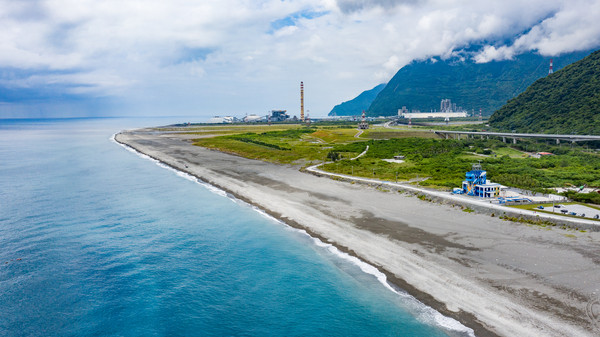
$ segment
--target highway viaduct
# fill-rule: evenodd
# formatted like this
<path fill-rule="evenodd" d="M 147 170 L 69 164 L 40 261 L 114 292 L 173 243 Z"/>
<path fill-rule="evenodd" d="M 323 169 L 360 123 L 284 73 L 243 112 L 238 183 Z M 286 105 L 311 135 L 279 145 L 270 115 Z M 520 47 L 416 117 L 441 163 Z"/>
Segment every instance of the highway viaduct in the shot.
<path fill-rule="evenodd" d="M 435 133 L 446 139 L 451 138 L 460 139 L 461 136 L 473 137 L 480 136 L 481 138 L 486 137 L 500 137 L 505 143 L 507 139 L 511 139 L 515 145 L 518 139 L 527 138 L 550 139 L 555 140 L 558 145 L 562 141 L 574 142 L 581 141 L 596 141 L 600 140 L 600 135 L 579 135 L 557 134 L 541 134 L 519 133 L 486 132 L 451 131 L 445 130 L 431 130 Z"/>

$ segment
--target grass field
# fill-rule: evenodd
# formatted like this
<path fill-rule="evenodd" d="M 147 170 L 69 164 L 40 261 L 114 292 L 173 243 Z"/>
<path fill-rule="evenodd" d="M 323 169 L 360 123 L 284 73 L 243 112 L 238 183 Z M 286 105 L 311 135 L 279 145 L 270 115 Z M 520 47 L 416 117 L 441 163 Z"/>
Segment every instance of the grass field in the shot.
<path fill-rule="evenodd" d="M 324 170 L 340 173 L 391 181 L 410 181 L 426 186 L 447 189 L 460 186 L 466 171 L 470 170 L 473 163 L 480 162 L 488 173 L 488 179 L 509 186 L 543 192 L 547 188 L 571 185 L 600 186 L 600 154 L 585 150 L 583 146 L 558 146 L 541 142 L 521 141 L 517 144 L 505 143 L 498 139 L 441 139 L 426 127 L 398 127 L 392 129 L 374 125 L 356 138 L 357 130 L 348 124 L 325 124 L 314 124 L 310 127 L 298 124 L 198 126 L 185 128 L 185 132 L 199 136 L 193 144 L 250 158 L 285 164 L 306 165 L 327 161 L 336 161 L 323 165 Z M 528 158 L 525 149 L 532 151 L 548 151 L 557 155 L 540 158 Z M 569 197 L 583 202 L 600 203 L 598 194 L 586 196 L 586 200 Z M 405 163 L 391 163 L 381 160 L 392 158 L 397 155 L 405 156 Z M 368 144 L 369 150 L 366 155 L 356 160 L 349 160 L 364 151 Z"/>
<path fill-rule="evenodd" d="M 332 126 L 324 127 L 308 127 L 298 124 L 294 125 L 285 124 L 281 125 L 270 125 L 252 126 L 247 128 L 225 127 L 206 127 L 202 130 L 198 130 L 189 133 L 205 136 L 212 131 L 216 137 L 194 139 L 194 145 L 210 148 L 254 159 L 259 159 L 275 163 L 307 165 L 311 163 L 325 160 L 333 145 L 359 141 L 361 140 L 354 137 L 358 130 Z"/>
<path fill-rule="evenodd" d="M 494 155 L 495 153 L 498 157 L 506 155 L 512 158 L 522 158 L 527 156 L 527 154 L 526 153 L 516 149 L 509 147 L 502 147 L 494 150 Z"/>

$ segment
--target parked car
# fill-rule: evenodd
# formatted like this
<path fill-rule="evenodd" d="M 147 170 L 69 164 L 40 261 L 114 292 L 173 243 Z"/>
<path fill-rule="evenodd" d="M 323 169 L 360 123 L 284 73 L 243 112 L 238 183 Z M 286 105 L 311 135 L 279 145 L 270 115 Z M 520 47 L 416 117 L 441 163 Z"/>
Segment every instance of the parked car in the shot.
<path fill-rule="evenodd" d="M 566 213 L 564 214 L 568 213 L 568 210 L 566 209 L 562 209 L 560 210 L 562 213 Z"/>

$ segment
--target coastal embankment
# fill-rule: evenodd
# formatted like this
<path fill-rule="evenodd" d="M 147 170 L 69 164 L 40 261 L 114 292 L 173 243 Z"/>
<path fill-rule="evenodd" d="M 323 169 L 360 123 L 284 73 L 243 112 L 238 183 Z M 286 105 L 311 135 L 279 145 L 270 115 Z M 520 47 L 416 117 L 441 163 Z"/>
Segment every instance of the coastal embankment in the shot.
<path fill-rule="evenodd" d="M 248 159 L 195 146 L 189 140 L 194 136 L 143 129 L 116 134 L 115 140 L 179 170 L 184 171 L 249 203 L 292 226 L 304 229 L 310 234 L 376 267 L 385 273 L 390 283 L 408 292 L 422 302 L 472 328 L 477 336 L 594 336 L 600 333 L 597 308 L 600 304 L 600 232 L 565 230 L 553 227 L 541 227 L 507 221 L 478 212 L 465 212 L 466 208 L 447 203 L 432 202 L 409 193 L 400 193 L 395 190 L 321 177 L 301 172 L 297 166 L 284 166 Z"/>
<path fill-rule="evenodd" d="M 317 164 L 306 168 L 302 170 L 320 176 L 324 176 L 353 183 L 360 183 L 382 189 L 391 189 L 413 193 L 417 195 L 421 195 L 423 199 L 469 208 L 475 210 L 479 213 L 486 213 L 494 216 L 509 217 L 529 223 L 559 226 L 579 230 L 600 231 L 600 221 L 582 218 L 568 217 L 562 215 L 531 210 L 510 207 L 492 202 L 483 198 L 479 198 L 419 187 L 405 183 L 392 182 L 327 172 L 320 169 L 323 164 Z"/>

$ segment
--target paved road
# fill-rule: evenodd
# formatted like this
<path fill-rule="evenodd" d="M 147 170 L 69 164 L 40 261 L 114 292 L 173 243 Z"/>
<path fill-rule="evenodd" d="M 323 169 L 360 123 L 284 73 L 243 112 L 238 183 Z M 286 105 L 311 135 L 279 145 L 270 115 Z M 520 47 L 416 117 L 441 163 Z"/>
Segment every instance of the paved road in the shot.
<path fill-rule="evenodd" d="M 379 180 L 332 173 L 318 169 L 322 164 L 318 164 L 309 167 L 305 170 L 333 177 L 337 177 L 361 182 L 381 184 L 425 194 L 457 202 L 470 204 L 475 206 L 484 207 L 508 213 L 530 216 L 536 216 L 542 219 L 550 219 L 584 225 L 593 230 L 600 230 L 600 222 L 589 219 L 565 217 L 561 215 L 556 215 L 540 212 L 515 208 L 511 208 L 497 204 L 493 204 L 487 200 L 476 199 L 466 196 L 453 194 L 448 192 L 436 191 L 421 188 L 410 185 Z M 579 213 L 586 213 L 584 211 Z"/>

